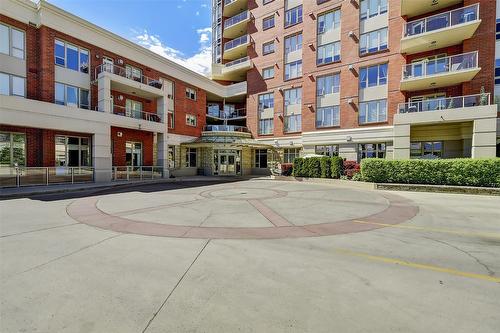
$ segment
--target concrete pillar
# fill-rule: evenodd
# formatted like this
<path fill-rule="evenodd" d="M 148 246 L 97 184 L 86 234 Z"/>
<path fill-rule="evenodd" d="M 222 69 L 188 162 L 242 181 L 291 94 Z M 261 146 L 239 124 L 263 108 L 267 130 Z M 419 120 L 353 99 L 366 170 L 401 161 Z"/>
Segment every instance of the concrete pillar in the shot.
<path fill-rule="evenodd" d="M 353 161 L 357 161 L 358 159 L 357 144 L 355 143 L 346 143 L 344 144 L 340 144 L 339 147 L 339 156 L 346 159 L 346 160 Z"/>
<path fill-rule="evenodd" d="M 158 161 L 157 165 L 162 168 L 163 172 L 164 178 L 168 178 L 169 176 L 168 161 L 168 148 L 167 133 L 157 133 L 157 149 Z"/>
<path fill-rule="evenodd" d="M 393 159 L 410 159 L 410 124 L 399 124 L 394 126 L 393 150 Z"/>
<path fill-rule="evenodd" d="M 92 153 L 93 165 L 95 172 L 95 182 L 108 182 L 112 180 L 112 166 L 111 143 L 111 128 L 108 126 L 103 126 L 102 130 L 98 131 L 93 135 L 92 146 Z"/>
<path fill-rule="evenodd" d="M 472 147 L 471 158 L 488 158 L 496 156 L 496 130 L 497 122 L 496 118 L 486 118 L 482 119 L 478 119 L 474 120 L 473 124 Z"/>
<path fill-rule="evenodd" d="M 167 106 L 167 98 L 165 96 L 157 98 L 157 114 L 162 120 L 165 124 L 165 129 L 166 131 L 168 127 Z"/>
<path fill-rule="evenodd" d="M 105 75 L 101 75 L 98 79 L 98 107 L 99 111 L 109 113 L 113 113 L 113 110 L 111 110 L 112 101 L 111 98 L 111 82 L 110 78 Z"/>

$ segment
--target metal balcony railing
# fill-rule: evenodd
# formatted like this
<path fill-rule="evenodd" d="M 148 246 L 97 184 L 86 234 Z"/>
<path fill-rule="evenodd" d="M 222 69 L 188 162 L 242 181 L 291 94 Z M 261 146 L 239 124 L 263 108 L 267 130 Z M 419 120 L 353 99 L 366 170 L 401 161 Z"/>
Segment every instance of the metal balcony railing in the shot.
<path fill-rule="evenodd" d="M 208 107 L 207 114 L 209 116 L 222 119 L 226 119 L 241 118 L 246 116 L 246 108 L 235 109 L 231 110 L 221 110 L 217 107 Z"/>
<path fill-rule="evenodd" d="M 418 62 L 414 62 L 403 66 L 403 74 L 402 79 L 405 80 L 419 78 L 423 78 L 434 75 L 445 73 L 450 73 L 477 68 L 478 66 L 478 52 L 474 50 L 474 52 L 438 58 L 430 60 L 426 59 Z"/>
<path fill-rule="evenodd" d="M 229 41 L 224 44 L 224 50 L 226 51 L 234 48 L 241 45 L 247 44 L 249 41 L 249 35 L 245 35 L 240 37 L 239 37 Z"/>
<path fill-rule="evenodd" d="M 112 171 L 112 180 L 115 181 L 124 180 L 128 181 L 139 180 L 150 180 L 163 178 L 163 167 L 153 166 L 113 166 Z"/>
<path fill-rule="evenodd" d="M 0 167 L 0 188 L 7 187 L 14 187 L 58 184 L 71 184 L 87 182 L 94 182 L 94 167 Z"/>
<path fill-rule="evenodd" d="M 225 67 L 228 68 L 235 65 L 248 61 L 250 58 L 247 56 L 240 58 L 224 64 Z"/>
<path fill-rule="evenodd" d="M 441 97 L 419 101 L 415 101 L 404 103 L 400 103 L 398 106 L 398 113 L 402 114 L 407 113 L 434 111 L 471 107 L 483 105 L 490 105 L 491 102 L 490 97 L 490 93 L 485 93 L 483 94 L 470 95 L 453 97 Z"/>
<path fill-rule="evenodd" d="M 413 21 L 408 22 L 405 24 L 404 37 L 417 35 L 465 23 L 479 19 L 479 3 L 473 5 L 457 9 L 427 17 Z"/>
<path fill-rule="evenodd" d="M 224 0 L 224 5 L 227 6 L 233 3 L 234 2 L 238 1 L 236 0 Z"/>
<path fill-rule="evenodd" d="M 203 130 L 203 131 L 208 132 L 242 132 L 246 133 L 249 132 L 248 128 L 243 126 L 231 125 L 206 125 Z"/>
<path fill-rule="evenodd" d="M 112 108 L 112 113 L 118 115 L 132 118 L 161 123 L 165 122 L 163 120 L 159 114 L 136 110 L 129 108 L 117 105 L 113 105 Z"/>
<path fill-rule="evenodd" d="M 101 64 L 95 68 L 95 80 L 101 72 L 107 72 L 141 83 L 158 89 L 162 89 L 162 82 L 159 80 L 151 78 L 141 74 L 141 75 L 134 74 L 131 70 L 127 70 L 125 67 L 121 67 L 113 64 Z"/>
<path fill-rule="evenodd" d="M 249 14 L 250 15 L 248 10 L 245 11 L 240 13 L 225 20 L 224 23 L 224 27 L 225 29 L 237 24 L 238 23 L 245 20 L 249 18 Z"/>

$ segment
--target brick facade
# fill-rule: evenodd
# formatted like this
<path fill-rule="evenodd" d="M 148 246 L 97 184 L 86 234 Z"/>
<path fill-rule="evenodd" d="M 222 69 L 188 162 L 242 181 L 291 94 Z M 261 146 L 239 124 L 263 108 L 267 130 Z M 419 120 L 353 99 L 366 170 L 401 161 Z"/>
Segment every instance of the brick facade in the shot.
<path fill-rule="evenodd" d="M 153 133 L 137 130 L 127 129 L 125 128 L 111 127 L 111 137 L 113 154 L 112 155 L 112 163 L 116 166 L 126 166 L 126 141 L 142 143 L 142 151 L 143 157 L 142 165 L 149 166 L 153 165 Z M 120 137 L 118 133 L 122 133 Z"/>

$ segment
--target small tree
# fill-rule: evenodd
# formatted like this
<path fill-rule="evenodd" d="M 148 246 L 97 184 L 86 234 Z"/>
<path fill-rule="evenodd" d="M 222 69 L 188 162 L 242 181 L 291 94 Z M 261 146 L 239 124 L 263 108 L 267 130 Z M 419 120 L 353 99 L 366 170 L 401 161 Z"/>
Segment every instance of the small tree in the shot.
<path fill-rule="evenodd" d="M 479 105 L 483 106 L 484 105 L 488 105 L 488 94 L 486 94 L 484 86 L 481 86 L 480 93 L 480 98 Z"/>

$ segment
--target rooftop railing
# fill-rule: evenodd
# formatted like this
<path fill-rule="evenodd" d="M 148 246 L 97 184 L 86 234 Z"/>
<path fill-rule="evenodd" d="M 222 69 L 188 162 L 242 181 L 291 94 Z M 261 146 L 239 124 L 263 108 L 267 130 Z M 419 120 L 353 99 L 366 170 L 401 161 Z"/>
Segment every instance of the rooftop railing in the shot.
<path fill-rule="evenodd" d="M 473 52 L 428 60 L 429 59 L 411 63 L 403 66 L 403 80 L 418 78 L 422 78 L 438 74 L 456 72 L 476 68 L 478 67 L 478 51 Z"/>
<path fill-rule="evenodd" d="M 404 31 L 404 37 L 413 36 L 461 24 L 476 20 L 479 18 L 479 3 L 473 5 L 457 9 L 412 21 L 406 23 Z"/>
<path fill-rule="evenodd" d="M 400 103 L 398 106 L 398 113 L 402 114 L 407 113 L 436 111 L 469 107 L 484 105 L 490 105 L 491 102 L 490 97 L 490 93 L 482 93 L 484 94 L 480 94 L 452 97 L 440 97 L 418 101 L 413 101 L 405 103 Z"/>
<path fill-rule="evenodd" d="M 238 0 L 224 0 L 224 5 L 227 6 L 231 4 L 236 1 Z"/>
<path fill-rule="evenodd" d="M 225 20 L 224 23 L 224 27 L 225 29 L 237 24 L 238 23 L 245 20 L 249 18 L 249 11 L 247 10 L 245 11 L 240 13 Z"/>
<path fill-rule="evenodd" d="M 162 118 L 161 118 L 159 114 L 147 112 L 139 110 L 136 110 L 129 108 L 117 105 L 113 105 L 112 113 L 117 115 L 138 119 L 140 119 L 148 121 L 162 123 L 164 122 Z"/>
<path fill-rule="evenodd" d="M 247 133 L 249 132 L 248 128 L 244 126 L 230 125 L 206 125 L 203 130 L 203 131 L 208 132 L 242 132 Z"/>
<path fill-rule="evenodd" d="M 224 50 L 226 51 L 234 48 L 241 45 L 246 44 L 249 42 L 249 35 L 245 35 L 240 37 L 239 37 L 229 41 L 224 44 Z"/>
<path fill-rule="evenodd" d="M 107 72 L 141 83 L 158 89 L 162 89 L 162 82 L 159 80 L 151 78 L 141 74 L 134 73 L 133 70 L 127 68 L 112 64 L 101 64 L 95 68 L 95 80 L 101 72 Z"/>

